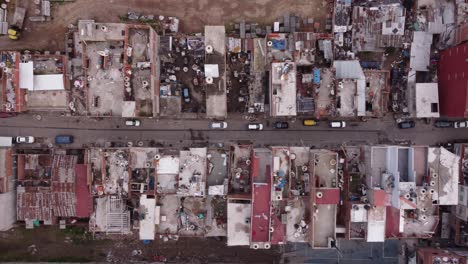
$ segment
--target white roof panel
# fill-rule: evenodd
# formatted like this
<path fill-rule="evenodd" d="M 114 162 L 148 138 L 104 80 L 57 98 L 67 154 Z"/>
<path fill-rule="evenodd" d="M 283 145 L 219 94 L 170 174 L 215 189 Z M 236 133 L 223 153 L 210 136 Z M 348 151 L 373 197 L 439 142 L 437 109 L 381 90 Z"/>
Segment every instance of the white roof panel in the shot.
<path fill-rule="evenodd" d="M 36 91 L 57 90 L 63 90 L 65 89 L 64 84 L 63 74 L 48 74 L 44 75 L 34 75 L 33 80 L 34 78 L 34 85 L 32 89 L 27 89 L 30 90 Z"/>
<path fill-rule="evenodd" d="M 149 199 L 145 194 L 140 197 L 140 209 L 144 215 L 143 219 L 138 222 L 140 223 L 139 236 L 140 240 L 154 240 L 155 236 L 155 232 L 156 228 L 155 223 L 156 201 L 157 200 L 153 198 Z"/>
<path fill-rule="evenodd" d="M 33 90 L 34 86 L 34 85 L 33 62 L 31 60 L 30 62 L 24 63 L 20 63 L 19 66 L 19 84 L 20 88 L 26 89 L 29 90 Z"/>

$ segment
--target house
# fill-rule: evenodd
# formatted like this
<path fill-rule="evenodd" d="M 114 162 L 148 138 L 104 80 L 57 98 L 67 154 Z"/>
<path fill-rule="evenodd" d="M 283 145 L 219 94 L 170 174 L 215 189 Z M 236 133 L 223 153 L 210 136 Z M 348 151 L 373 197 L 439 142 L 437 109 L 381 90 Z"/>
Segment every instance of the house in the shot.
<path fill-rule="evenodd" d="M 373 210 L 383 207 L 386 215 L 382 221 L 385 225 L 385 238 L 402 237 L 430 238 L 437 227 L 440 220 L 438 205 L 456 205 L 458 201 L 457 193 L 459 157 L 443 148 L 439 148 L 419 146 L 413 147 L 391 146 L 375 146 L 373 147 L 366 147 L 365 154 L 367 178 L 366 178 L 367 194 L 362 201 L 369 204 L 367 215 Z M 360 210 L 354 206 L 352 210 Z"/>

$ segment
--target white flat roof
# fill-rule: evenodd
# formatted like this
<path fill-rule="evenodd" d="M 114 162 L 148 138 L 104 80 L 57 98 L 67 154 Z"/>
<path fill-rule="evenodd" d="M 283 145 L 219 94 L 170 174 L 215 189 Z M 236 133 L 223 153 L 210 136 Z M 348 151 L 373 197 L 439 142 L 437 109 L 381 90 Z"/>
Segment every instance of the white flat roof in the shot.
<path fill-rule="evenodd" d="M 157 170 L 157 174 L 178 174 L 179 172 L 179 157 L 175 156 L 164 156 L 158 161 Z"/>
<path fill-rule="evenodd" d="M 251 204 L 234 203 L 228 202 L 227 209 L 227 246 L 239 246 L 250 245 L 250 223 L 245 220 L 251 217 Z"/>
<path fill-rule="evenodd" d="M 433 39 L 433 35 L 429 33 L 421 31 L 413 31 L 413 42 L 411 43 L 410 60 L 410 69 L 417 71 L 428 71 L 428 67 L 430 62 L 430 50 Z"/>
<path fill-rule="evenodd" d="M 362 204 L 356 204 L 352 206 L 351 213 L 351 217 L 350 221 L 353 222 L 367 222 L 368 216 L 367 210 L 363 207 L 366 205 Z"/>
<path fill-rule="evenodd" d="M 33 64 L 32 60 L 31 62 L 23 63 L 19 63 L 19 84 L 20 88 L 26 89 L 29 90 L 33 90 L 34 84 Z"/>
<path fill-rule="evenodd" d="M 297 116 L 296 93 L 296 68 L 295 63 L 289 62 L 281 62 L 279 63 L 272 63 L 271 78 L 271 112 L 272 116 Z M 286 71 L 286 66 L 288 68 Z"/>
<path fill-rule="evenodd" d="M 416 83 L 415 88 L 416 113 L 416 117 L 421 118 L 436 117 L 436 118 L 440 117 L 439 108 L 438 83 Z M 432 104 L 437 104 L 437 111 L 432 112 Z"/>
<path fill-rule="evenodd" d="M 205 64 L 204 67 L 205 73 L 205 77 L 219 78 L 219 68 L 217 64 Z"/>
<path fill-rule="evenodd" d="M 156 198 L 147 198 L 147 195 L 143 194 L 140 198 L 140 213 L 144 213 L 144 219 L 140 220 L 139 236 L 140 240 L 154 240 L 155 236 L 155 232 L 156 228 L 155 224 Z"/>
<path fill-rule="evenodd" d="M 63 90 L 65 89 L 64 84 L 64 79 L 63 74 L 47 74 L 45 75 L 34 75 L 33 80 L 34 82 L 33 91 L 56 90 Z"/>
<path fill-rule="evenodd" d="M 370 209 L 368 212 L 367 236 L 367 242 L 384 242 L 385 240 L 385 229 L 386 211 L 386 207 L 384 206 L 378 206 L 378 207 Z"/>

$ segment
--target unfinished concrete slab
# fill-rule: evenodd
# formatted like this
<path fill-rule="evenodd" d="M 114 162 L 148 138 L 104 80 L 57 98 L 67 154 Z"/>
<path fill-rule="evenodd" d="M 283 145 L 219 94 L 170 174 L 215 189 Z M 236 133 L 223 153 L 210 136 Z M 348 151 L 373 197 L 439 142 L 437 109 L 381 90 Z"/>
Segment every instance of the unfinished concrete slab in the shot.
<path fill-rule="evenodd" d="M 316 205 L 318 211 L 314 214 L 315 220 L 314 218 L 313 237 L 313 247 L 318 248 L 331 248 L 330 242 L 335 239 L 336 235 L 335 231 L 336 227 L 336 205 Z"/>
<path fill-rule="evenodd" d="M 287 214 L 286 235 L 288 242 L 301 243 L 308 242 L 308 236 L 309 232 L 308 228 L 308 224 L 310 221 L 310 211 L 309 206 L 308 199 L 303 199 L 299 198 L 291 201 L 288 204 L 290 210 Z"/>
<path fill-rule="evenodd" d="M 167 195 L 165 196 L 159 196 L 157 201 L 158 201 L 157 205 L 160 206 L 160 219 L 159 224 L 157 227 L 157 233 L 162 234 L 178 234 L 179 213 L 180 214 L 179 210 L 180 204 L 180 197 L 173 195 Z"/>
<path fill-rule="evenodd" d="M 124 81 L 122 73 L 123 61 L 122 63 L 121 57 L 123 53 L 123 45 L 119 42 L 90 42 L 86 47 L 86 59 L 89 66 L 87 69 L 88 105 L 90 115 L 114 115 L 121 116 L 123 108 L 122 104 L 124 97 L 123 93 Z M 108 59 L 108 63 L 105 67 L 103 63 L 104 59 L 99 53 L 107 50 L 109 51 Z"/>
<path fill-rule="evenodd" d="M 321 71 L 321 80 L 320 87 L 316 90 L 317 98 L 316 100 L 317 112 L 320 116 L 324 116 L 329 115 L 331 108 L 332 101 L 334 89 L 334 83 L 333 79 L 334 77 L 334 73 L 326 68 Z"/>

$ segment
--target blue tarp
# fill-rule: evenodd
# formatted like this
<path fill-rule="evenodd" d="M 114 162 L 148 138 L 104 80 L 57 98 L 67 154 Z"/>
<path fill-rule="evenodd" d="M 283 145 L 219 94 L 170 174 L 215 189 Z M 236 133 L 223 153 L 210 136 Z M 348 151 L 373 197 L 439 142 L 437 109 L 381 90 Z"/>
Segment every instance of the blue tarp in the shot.
<path fill-rule="evenodd" d="M 278 40 L 274 39 L 272 41 L 272 45 L 273 49 L 280 50 L 285 50 L 286 48 L 286 40 L 282 39 Z"/>
<path fill-rule="evenodd" d="M 313 74 L 314 72 L 314 84 L 320 84 L 320 69 L 314 69 Z"/>

